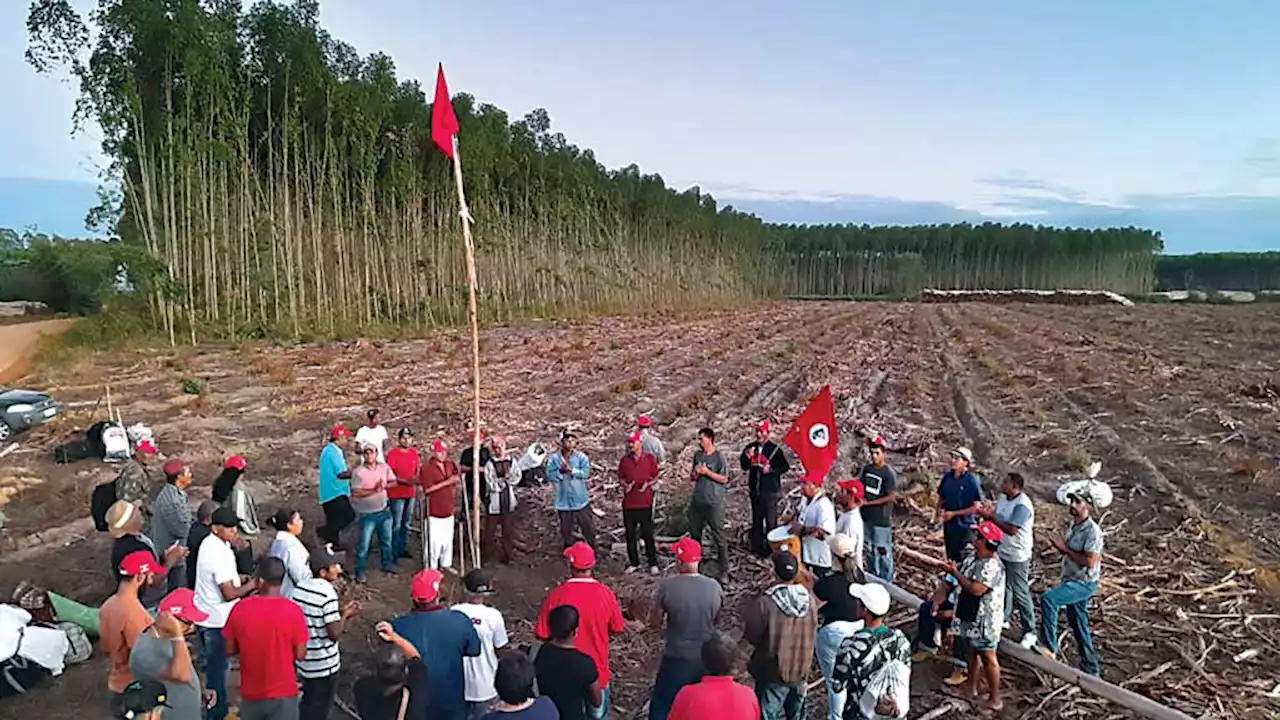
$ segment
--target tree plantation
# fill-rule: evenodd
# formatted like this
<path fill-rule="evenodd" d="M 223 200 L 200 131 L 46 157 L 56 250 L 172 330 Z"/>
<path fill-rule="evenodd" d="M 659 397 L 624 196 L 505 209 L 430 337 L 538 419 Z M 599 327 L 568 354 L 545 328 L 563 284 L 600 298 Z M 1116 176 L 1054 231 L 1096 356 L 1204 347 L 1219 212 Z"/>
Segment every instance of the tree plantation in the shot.
<path fill-rule="evenodd" d="M 109 166 L 101 205 L 89 219 L 144 259 L 126 263 L 148 324 L 174 342 L 213 337 L 326 335 L 457 322 L 466 312 L 467 298 L 456 199 L 449 166 L 431 142 L 431 108 L 418 81 L 397 79 L 392 59 L 378 53 L 364 57 L 319 27 L 317 0 L 261 1 L 246 8 L 237 0 L 102 0 L 83 18 L 67 0 L 35 0 L 30 11 L 28 60 L 38 71 L 71 74 L 82 92 L 75 120 L 101 125 Z M 611 171 L 556 132 L 542 109 L 512 123 L 502 109 L 457 95 L 460 147 L 477 244 L 481 319 L 722 305 L 788 294 L 907 294 L 926 284 L 941 288 L 1088 287 L 1139 293 L 1151 289 L 1158 234 L 1134 229 L 1088 231 L 988 224 L 920 227 L 775 226 L 717 203 L 695 187 L 679 193 L 633 166 Z"/>

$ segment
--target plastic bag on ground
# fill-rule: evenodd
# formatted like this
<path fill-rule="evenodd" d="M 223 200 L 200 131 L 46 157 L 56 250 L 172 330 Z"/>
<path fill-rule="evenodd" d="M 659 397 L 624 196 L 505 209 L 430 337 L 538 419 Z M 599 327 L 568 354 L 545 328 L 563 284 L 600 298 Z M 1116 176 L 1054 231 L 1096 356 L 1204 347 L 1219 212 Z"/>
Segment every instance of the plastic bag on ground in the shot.
<path fill-rule="evenodd" d="M 130 459 L 130 445 L 127 433 L 125 429 L 114 423 L 103 428 L 102 435 L 102 440 L 104 447 L 104 461 L 111 462 L 122 462 Z"/>
<path fill-rule="evenodd" d="M 1113 501 L 1114 497 L 1113 491 L 1109 484 L 1104 481 L 1093 479 L 1079 479 L 1067 482 L 1061 485 L 1056 492 L 1056 499 L 1061 504 L 1066 504 L 1068 496 L 1074 494 L 1086 494 L 1092 498 L 1093 505 L 1100 509 L 1108 507 Z"/>

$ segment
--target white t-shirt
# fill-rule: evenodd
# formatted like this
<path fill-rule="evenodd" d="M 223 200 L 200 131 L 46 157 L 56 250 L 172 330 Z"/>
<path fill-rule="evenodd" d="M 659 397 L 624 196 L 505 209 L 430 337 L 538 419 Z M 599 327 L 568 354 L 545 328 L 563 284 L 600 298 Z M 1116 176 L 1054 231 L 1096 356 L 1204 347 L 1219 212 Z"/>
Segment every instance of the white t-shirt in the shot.
<path fill-rule="evenodd" d="M 855 509 L 847 512 L 841 513 L 836 523 L 836 535 L 842 534 L 848 536 L 855 544 L 854 558 L 859 568 L 864 567 L 863 549 L 864 545 L 864 523 L 859 509 Z"/>
<path fill-rule="evenodd" d="M 1025 492 L 1020 492 L 1016 498 L 1009 499 L 1002 495 L 997 502 L 995 513 L 996 518 L 1003 522 L 1015 524 L 1019 527 L 1018 533 L 1012 535 L 1006 534 L 1004 541 L 1000 545 L 998 554 L 1001 559 L 1011 562 L 1026 562 L 1031 560 L 1033 552 L 1034 505 Z"/>
<path fill-rule="evenodd" d="M 827 533 L 823 539 L 811 534 L 801 538 L 802 560 L 809 565 L 828 568 L 832 566 L 832 558 L 828 541 L 830 537 L 836 533 L 836 519 L 834 507 L 830 499 L 823 492 L 812 499 L 802 498 L 798 520 L 805 527 L 819 527 Z"/>
<path fill-rule="evenodd" d="M 211 628 L 223 628 L 229 614 L 238 600 L 226 601 L 223 597 L 220 585 L 229 582 L 239 588 L 241 584 L 234 552 L 230 544 L 210 533 L 201 543 L 198 554 L 195 583 L 196 605 L 210 615 L 207 620 L 198 624 L 202 627 Z"/>
<path fill-rule="evenodd" d="M 384 447 L 389 437 L 388 432 L 384 426 L 380 424 L 373 427 L 362 425 L 355 434 L 355 440 L 358 447 L 364 444 L 370 444 L 376 447 L 378 452 L 378 462 L 385 462 L 384 451 Z"/>
<path fill-rule="evenodd" d="M 509 642 L 503 616 L 497 609 L 487 605 L 468 603 L 461 603 L 451 608 L 470 617 L 481 642 L 481 653 L 476 657 L 463 657 L 465 681 L 465 697 L 468 702 L 483 702 L 498 697 L 494 682 L 498 664 L 496 650 L 505 646 Z"/>
<path fill-rule="evenodd" d="M 280 559 L 285 565 L 286 574 L 282 586 L 282 594 L 288 597 L 296 585 L 304 580 L 312 578 L 312 573 L 309 566 L 309 551 L 298 538 L 291 533 L 284 531 L 278 531 L 268 550 L 268 555 Z"/>

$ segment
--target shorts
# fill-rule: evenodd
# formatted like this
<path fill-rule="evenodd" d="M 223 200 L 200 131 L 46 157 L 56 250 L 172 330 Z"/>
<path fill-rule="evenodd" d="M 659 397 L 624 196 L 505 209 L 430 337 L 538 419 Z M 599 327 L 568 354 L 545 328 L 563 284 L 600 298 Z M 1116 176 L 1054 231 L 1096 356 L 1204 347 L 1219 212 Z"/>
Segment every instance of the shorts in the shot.
<path fill-rule="evenodd" d="M 978 652 L 989 652 L 997 650 L 1000 640 L 999 625 L 994 633 L 984 633 L 973 623 L 961 621 L 958 628 L 958 635 L 964 638 L 970 648 Z"/>

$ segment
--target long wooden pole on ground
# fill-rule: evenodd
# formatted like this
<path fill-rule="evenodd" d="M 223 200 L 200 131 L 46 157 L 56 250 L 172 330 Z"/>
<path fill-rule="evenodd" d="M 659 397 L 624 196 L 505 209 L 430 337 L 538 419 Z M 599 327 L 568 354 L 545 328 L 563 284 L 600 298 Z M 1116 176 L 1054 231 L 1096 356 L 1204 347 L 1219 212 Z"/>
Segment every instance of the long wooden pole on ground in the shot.
<path fill-rule="evenodd" d="M 469 291 L 469 315 L 472 351 L 473 398 L 472 473 L 471 533 L 473 567 L 480 568 L 480 517 L 479 511 L 480 485 L 480 434 L 481 430 L 480 415 L 480 375 L 477 308 L 477 276 L 474 245 L 471 232 L 471 218 L 465 197 L 458 140 L 455 134 L 452 140 L 454 174 L 460 207 L 460 215 L 464 239 Z"/>
<path fill-rule="evenodd" d="M 1151 720 L 1193 720 L 1189 715 L 1161 704 L 1151 699 L 1054 660 L 1006 639 L 1001 639 L 999 646 L 1000 652 L 1034 668 L 1074 685 L 1085 691 L 1103 698 Z M 902 588 L 867 573 L 866 578 L 884 585 L 893 599 L 917 610 L 925 601 Z M 921 564 L 941 566 L 943 561 L 898 546 L 897 551 Z"/>

